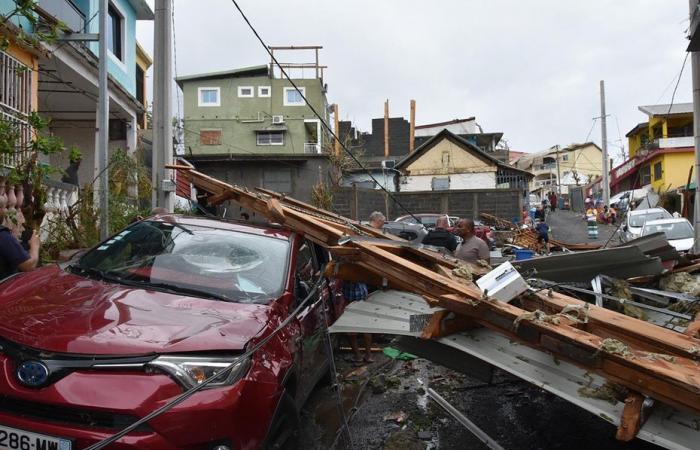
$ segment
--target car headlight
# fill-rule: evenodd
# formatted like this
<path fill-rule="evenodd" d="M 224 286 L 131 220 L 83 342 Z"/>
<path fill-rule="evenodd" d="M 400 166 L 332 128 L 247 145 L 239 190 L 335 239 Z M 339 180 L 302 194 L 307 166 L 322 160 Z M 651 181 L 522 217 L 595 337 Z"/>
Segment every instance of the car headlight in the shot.
<path fill-rule="evenodd" d="M 247 373 L 251 363 L 250 358 L 241 359 L 237 362 L 234 356 L 227 357 L 167 356 L 161 356 L 148 363 L 148 366 L 157 368 L 167 373 L 188 389 L 196 386 L 213 376 L 219 373 L 232 364 L 236 362 L 233 368 L 226 374 L 222 375 L 204 388 L 205 389 L 229 386 L 237 382 Z"/>

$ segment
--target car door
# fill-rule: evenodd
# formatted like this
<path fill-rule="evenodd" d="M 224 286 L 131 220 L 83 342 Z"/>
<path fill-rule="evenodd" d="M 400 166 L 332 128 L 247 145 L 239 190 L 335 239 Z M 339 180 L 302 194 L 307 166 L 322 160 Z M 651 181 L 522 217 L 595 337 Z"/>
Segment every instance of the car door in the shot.
<path fill-rule="evenodd" d="M 298 377 L 299 383 L 298 401 L 303 402 L 325 370 L 326 366 L 325 359 L 324 313 L 323 309 L 328 298 L 328 290 L 324 283 L 321 288 L 314 293 L 307 306 L 300 311 L 296 317 L 300 325 L 301 333 L 298 338 L 297 347 L 300 352 L 299 365 L 301 372 Z M 320 266 L 311 243 L 305 239 L 301 239 L 298 246 L 295 268 L 295 294 L 297 303 L 303 301 L 321 277 Z"/>

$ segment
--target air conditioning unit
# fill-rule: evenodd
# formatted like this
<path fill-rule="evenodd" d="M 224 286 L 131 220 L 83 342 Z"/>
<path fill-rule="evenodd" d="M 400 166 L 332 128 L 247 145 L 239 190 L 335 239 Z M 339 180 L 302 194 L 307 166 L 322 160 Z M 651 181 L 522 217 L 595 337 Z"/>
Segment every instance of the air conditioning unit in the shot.
<path fill-rule="evenodd" d="M 383 160 L 381 163 L 382 168 L 389 169 L 393 169 L 396 165 L 396 160 Z"/>
<path fill-rule="evenodd" d="M 272 124 L 283 124 L 284 122 L 284 116 L 282 115 L 273 115 L 272 118 Z"/>

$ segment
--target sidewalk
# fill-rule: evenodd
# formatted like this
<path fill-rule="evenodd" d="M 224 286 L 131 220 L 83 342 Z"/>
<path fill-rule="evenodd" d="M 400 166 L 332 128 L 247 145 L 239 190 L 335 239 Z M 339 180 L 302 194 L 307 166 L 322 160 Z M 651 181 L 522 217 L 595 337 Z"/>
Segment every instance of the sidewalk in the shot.
<path fill-rule="evenodd" d="M 568 243 L 598 243 L 605 244 L 608 240 L 615 232 L 617 225 L 598 224 L 598 239 L 588 239 L 586 222 L 583 218 L 582 213 L 576 213 L 569 210 L 555 210 L 557 211 L 548 213 L 546 220 L 550 228 L 550 236 L 558 240 Z M 617 234 L 608 245 L 613 246 L 621 243 Z"/>

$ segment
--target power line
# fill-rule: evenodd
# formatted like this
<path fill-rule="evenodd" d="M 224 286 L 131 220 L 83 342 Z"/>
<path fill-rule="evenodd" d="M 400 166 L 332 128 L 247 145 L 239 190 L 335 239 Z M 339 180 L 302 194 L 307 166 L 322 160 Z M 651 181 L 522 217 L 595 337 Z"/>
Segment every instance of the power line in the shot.
<path fill-rule="evenodd" d="M 420 220 L 414 216 L 412 212 L 407 209 L 391 192 L 386 189 L 346 146 L 339 138 L 324 119 L 309 102 L 304 94 L 297 86 L 277 60 L 272 52 L 256 30 L 238 4 L 236 0 L 232 0 L 232 2 L 241 15 L 244 20 L 272 60 L 277 66 L 284 77 L 294 88 L 323 126 L 327 131 L 340 145 L 343 149 L 360 168 L 366 172 L 369 176 L 396 204 L 403 210 L 420 223 Z"/>
<path fill-rule="evenodd" d="M 667 116 L 670 115 L 672 107 L 674 103 L 675 96 L 681 79 L 683 74 L 684 69 L 686 65 L 690 52 L 686 52 L 680 72 L 676 81 L 676 84 L 673 91 L 672 95 L 671 100 L 667 114 Z"/>

